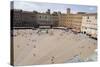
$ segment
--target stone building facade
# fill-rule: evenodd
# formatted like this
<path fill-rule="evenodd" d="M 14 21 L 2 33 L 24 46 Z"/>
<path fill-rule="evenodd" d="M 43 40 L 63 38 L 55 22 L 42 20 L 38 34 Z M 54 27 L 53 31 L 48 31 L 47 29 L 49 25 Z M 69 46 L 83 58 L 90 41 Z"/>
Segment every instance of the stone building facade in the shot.
<path fill-rule="evenodd" d="M 36 23 L 36 16 L 34 15 L 37 15 L 33 12 L 23 11 L 22 14 L 22 21 L 21 25 L 27 27 L 33 27 Z"/>
<path fill-rule="evenodd" d="M 83 16 L 82 17 L 81 32 L 82 31 L 84 33 L 85 33 L 93 37 L 97 38 L 97 14 L 96 13 L 92 14 L 94 13 L 90 14 L 87 14 Z"/>
<path fill-rule="evenodd" d="M 78 32 L 82 32 L 80 31 L 84 32 L 85 29 L 83 27 L 85 23 L 85 26 L 89 25 L 91 27 L 93 25 L 90 25 L 92 22 L 95 23 L 98 22 L 95 20 L 98 20 L 93 18 L 98 15 L 83 13 L 85 12 L 79 12 L 75 14 L 73 14 L 71 13 L 71 9 L 69 8 L 67 8 L 66 13 L 56 12 L 51 13 L 49 8 L 45 13 L 40 13 L 36 11 L 31 12 L 27 11 L 17 10 L 14 9 L 13 14 L 13 26 L 17 27 L 15 26 L 21 27 L 19 26 L 26 27 L 38 27 L 42 25 L 43 26 L 59 27 L 65 27 L 69 28 L 73 31 Z M 89 23 L 87 20 L 91 21 L 91 22 L 90 24 L 86 24 Z M 97 29 L 96 26 L 97 28 L 96 24 L 94 25 L 95 29 Z M 89 16 L 89 19 L 86 18 L 86 16 Z M 90 29 L 93 31 L 94 27 L 93 29 Z M 88 33 L 87 30 L 86 32 Z M 93 34 L 93 32 L 91 33 Z"/>
<path fill-rule="evenodd" d="M 24 11 L 16 9 L 12 10 L 11 11 L 11 18 L 13 19 L 11 19 L 13 23 L 12 22 L 13 26 L 14 27 L 33 27 L 36 23 L 36 14 L 33 12 Z"/>
<path fill-rule="evenodd" d="M 70 14 L 66 15 L 66 25 L 67 27 L 72 29 L 74 31 L 80 32 L 81 30 L 82 17 L 82 14 Z"/>
<path fill-rule="evenodd" d="M 60 14 L 58 13 L 59 22 L 58 23 L 59 25 L 57 26 L 64 27 L 66 26 L 66 14 Z"/>
<path fill-rule="evenodd" d="M 11 21 L 13 22 L 12 25 L 16 27 L 17 26 L 21 26 L 19 24 L 23 23 L 22 22 L 22 10 L 17 10 L 19 9 L 15 10 L 17 9 L 13 10 L 11 10 Z"/>
<path fill-rule="evenodd" d="M 52 25 L 53 24 L 51 19 L 51 15 L 44 13 L 40 13 L 38 14 L 37 15 L 37 24 L 42 25 L 40 26 L 45 26 Z"/>

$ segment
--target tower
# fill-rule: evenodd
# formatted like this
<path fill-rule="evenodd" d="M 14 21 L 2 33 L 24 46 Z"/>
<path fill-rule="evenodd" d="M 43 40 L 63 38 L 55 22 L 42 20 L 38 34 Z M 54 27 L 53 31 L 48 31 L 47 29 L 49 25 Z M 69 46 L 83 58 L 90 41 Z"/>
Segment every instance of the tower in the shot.
<path fill-rule="evenodd" d="M 70 8 L 67 8 L 67 14 L 70 14 Z"/>
<path fill-rule="evenodd" d="M 48 9 L 46 13 L 49 14 L 50 14 L 50 9 Z"/>

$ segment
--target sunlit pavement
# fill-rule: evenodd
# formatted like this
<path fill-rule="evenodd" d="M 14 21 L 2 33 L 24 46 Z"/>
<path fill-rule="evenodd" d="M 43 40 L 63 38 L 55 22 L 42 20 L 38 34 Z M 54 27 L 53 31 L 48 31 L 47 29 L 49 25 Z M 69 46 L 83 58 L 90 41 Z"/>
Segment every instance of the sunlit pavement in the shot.
<path fill-rule="evenodd" d="M 38 29 L 34 30 L 30 29 L 18 29 L 20 30 L 15 30 L 13 31 L 14 51 L 14 64 L 17 65 L 22 65 L 39 64 L 48 64 L 59 63 L 76 62 L 92 61 L 96 61 L 97 59 L 97 54 L 95 54 L 95 50 L 97 49 L 97 40 L 95 40 L 91 38 L 90 38 L 86 35 L 81 33 L 75 34 L 70 30 L 51 29 Z"/>

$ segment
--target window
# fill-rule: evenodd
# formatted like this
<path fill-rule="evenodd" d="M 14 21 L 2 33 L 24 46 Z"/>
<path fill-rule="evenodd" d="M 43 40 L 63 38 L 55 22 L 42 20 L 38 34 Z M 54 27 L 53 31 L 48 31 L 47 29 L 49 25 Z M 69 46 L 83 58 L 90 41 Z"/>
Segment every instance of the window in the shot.
<path fill-rule="evenodd" d="M 91 20 L 87 20 L 87 22 L 91 22 Z"/>
<path fill-rule="evenodd" d="M 86 18 L 89 19 L 89 16 Z"/>
<path fill-rule="evenodd" d="M 94 18 L 97 19 L 97 16 Z"/>
<path fill-rule="evenodd" d="M 87 27 L 84 28 L 87 29 Z"/>
<path fill-rule="evenodd" d="M 45 16 L 45 19 L 47 19 L 47 16 Z"/>
<path fill-rule="evenodd" d="M 41 19 L 41 16 L 40 17 Z"/>

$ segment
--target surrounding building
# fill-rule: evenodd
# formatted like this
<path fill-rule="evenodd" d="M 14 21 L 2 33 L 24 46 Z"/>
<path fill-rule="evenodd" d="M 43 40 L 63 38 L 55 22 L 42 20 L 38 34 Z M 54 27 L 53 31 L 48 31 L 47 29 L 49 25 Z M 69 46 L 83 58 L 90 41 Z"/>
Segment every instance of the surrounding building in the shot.
<path fill-rule="evenodd" d="M 53 12 L 51 16 L 51 19 L 53 23 L 53 26 L 57 27 L 59 23 L 59 18 L 57 12 Z"/>
<path fill-rule="evenodd" d="M 22 22 L 22 10 L 14 9 L 15 10 L 11 10 L 11 22 L 14 22 L 12 24 L 14 27 L 19 26 L 20 26 L 20 25 Z"/>
<path fill-rule="evenodd" d="M 24 11 L 16 9 L 12 10 L 11 11 L 11 19 L 12 17 L 11 21 L 13 22 L 12 25 L 13 23 L 13 27 L 33 27 L 36 23 L 36 13 L 32 12 Z"/>
<path fill-rule="evenodd" d="M 74 31 L 80 32 L 81 30 L 82 17 L 83 14 L 70 14 L 66 15 L 66 25 L 67 27 L 72 29 Z"/>
<path fill-rule="evenodd" d="M 64 14 L 58 13 L 59 21 L 58 25 L 59 24 L 58 26 L 63 27 L 67 26 L 65 25 L 66 23 L 66 14 Z"/>
<path fill-rule="evenodd" d="M 53 25 L 52 19 L 50 18 L 52 18 L 50 12 L 49 8 L 48 11 L 45 13 L 39 13 L 36 15 L 37 19 L 37 23 L 40 27 L 40 25 L 43 26 L 49 26 Z"/>
<path fill-rule="evenodd" d="M 23 11 L 22 14 L 22 21 L 21 26 L 29 27 L 33 27 L 36 23 L 36 14 L 33 12 Z"/>
<path fill-rule="evenodd" d="M 86 33 L 92 36 L 96 36 L 97 34 L 97 14 L 92 13 L 92 14 L 87 13 L 83 12 L 77 12 L 76 14 L 72 14 L 71 11 L 71 9 L 69 8 L 67 8 L 66 13 L 56 12 L 51 13 L 49 8 L 45 13 L 41 13 L 36 11 L 31 12 L 27 11 L 18 10 L 14 9 L 10 11 L 12 12 L 11 16 L 13 16 L 12 18 L 13 22 L 13 26 L 16 27 L 35 27 L 44 26 L 59 27 L 57 26 L 62 27 L 66 27 L 71 29 L 72 31 L 77 32 L 81 32 Z"/>
<path fill-rule="evenodd" d="M 90 14 L 86 14 L 83 16 L 82 17 L 82 21 L 81 30 L 82 32 L 87 34 L 95 38 L 97 38 L 97 14 L 96 13 L 92 14 L 94 13 Z"/>

